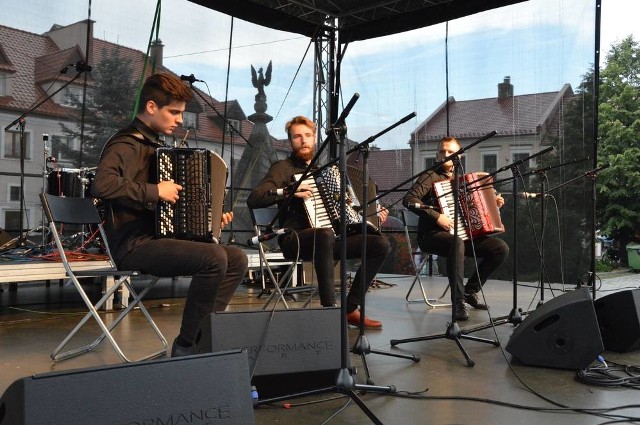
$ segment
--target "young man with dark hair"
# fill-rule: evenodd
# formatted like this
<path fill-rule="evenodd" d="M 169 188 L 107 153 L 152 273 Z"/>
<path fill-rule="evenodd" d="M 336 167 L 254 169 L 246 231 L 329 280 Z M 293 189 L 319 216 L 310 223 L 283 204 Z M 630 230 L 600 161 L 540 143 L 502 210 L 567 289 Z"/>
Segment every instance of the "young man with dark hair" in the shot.
<path fill-rule="evenodd" d="M 166 238 L 160 239 L 155 238 L 155 216 L 156 206 L 159 201 L 175 203 L 179 198 L 182 187 L 172 181 L 158 181 L 155 162 L 156 149 L 164 145 L 159 138 L 160 134 L 169 135 L 182 123 L 182 115 L 188 102 L 192 97 L 191 90 L 178 78 L 170 74 L 159 73 L 148 77 L 142 89 L 139 108 L 136 117 L 128 127 L 119 131 L 105 144 L 92 186 L 93 196 L 100 198 L 106 203 L 106 230 L 109 244 L 118 267 L 125 270 L 134 270 L 160 277 L 192 276 L 186 299 L 180 331 L 172 346 L 171 357 L 192 354 L 195 337 L 202 319 L 212 312 L 225 310 L 237 287 L 242 281 L 247 269 L 247 256 L 237 247 L 218 244 Z M 233 212 L 223 213 L 222 224 L 227 224 L 233 219 Z"/>

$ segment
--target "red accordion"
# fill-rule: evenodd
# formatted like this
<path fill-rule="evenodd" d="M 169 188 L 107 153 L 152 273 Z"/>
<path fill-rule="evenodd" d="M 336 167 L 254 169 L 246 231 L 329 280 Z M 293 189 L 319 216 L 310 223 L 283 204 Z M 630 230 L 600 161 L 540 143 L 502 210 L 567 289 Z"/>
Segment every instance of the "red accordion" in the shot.
<path fill-rule="evenodd" d="M 456 224 L 458 236 L 464 240 L 505 232 L 497 205 L 495 191 L 492 183 L 494 179 L 483 172 L 467 173 L 460 177 L 459 194 L 454 197 L 452 180 L 446 180 L 434 183 L 433 188 L 443 213 L 453 218 L 454 214 L 455 203 L 458 202 L 461 208 Z M 451 228 L 449 233 L 454 234 L 455 229 Z"/>

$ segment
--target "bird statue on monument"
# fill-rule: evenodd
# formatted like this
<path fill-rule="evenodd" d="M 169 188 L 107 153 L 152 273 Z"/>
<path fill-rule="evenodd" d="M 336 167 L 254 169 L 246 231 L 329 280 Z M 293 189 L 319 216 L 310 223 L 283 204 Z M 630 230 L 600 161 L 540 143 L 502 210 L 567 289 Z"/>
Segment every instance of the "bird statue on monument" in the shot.
<path fill-rule="evenodd" d="M 252 82 L 253 86 L 258 89 L 258 96 L 266 96 L 264 91 L 264 87 L 269 85 L 271 79 L 272 67 L 272 62 L 270 61 L 267 67 L 265 74 L 263 76 L 263 69 L 261 66 L 257 72 L 256 71 L 252 64 L 251 67 Z"/>

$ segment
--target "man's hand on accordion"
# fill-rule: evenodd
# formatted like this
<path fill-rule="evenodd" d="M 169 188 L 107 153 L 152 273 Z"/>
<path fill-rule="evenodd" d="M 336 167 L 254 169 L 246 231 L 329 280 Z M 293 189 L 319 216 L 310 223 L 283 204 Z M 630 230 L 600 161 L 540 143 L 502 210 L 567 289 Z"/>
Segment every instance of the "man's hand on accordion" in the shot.
<path fill-rule="evenodd" d="M 294 195 L 296 197 L 304 199 L 308 199 L 312 197 L 313 195 L 313 188 L 309 184 L 301 183 L 298 187 Z"/>
<path fill-rule="evenodd" d="M 222 229 L 225 225 L 230 224 L 233 219 L 233 212 L 231 211 L 229 212 L 223 212 L 222 217 L 221 225 Z"/>
<path fill-rule="evenodd" d="M 502 194 L 496 193 L 496 203 L 499 209 L 503 207 L 505 203 L 505 199 L 500 195 Z"/>
<path fill-rule="evenodd" d="M 173 182 L 172 179 L 168 181 L 163 181 L 158 184 L 159 199 L 170 203 L 175 204 L 179 198 L 179 193 L 182 189 L 182 186 Z"/>
<path fill-rule="evenodd" d="M 452 228 L 454 224 L 453 219 L 446 214 L 441 213 L 438 217 L 437 220 L 437 224 L 442 228 L 447 231 L 448 231 Z"/>

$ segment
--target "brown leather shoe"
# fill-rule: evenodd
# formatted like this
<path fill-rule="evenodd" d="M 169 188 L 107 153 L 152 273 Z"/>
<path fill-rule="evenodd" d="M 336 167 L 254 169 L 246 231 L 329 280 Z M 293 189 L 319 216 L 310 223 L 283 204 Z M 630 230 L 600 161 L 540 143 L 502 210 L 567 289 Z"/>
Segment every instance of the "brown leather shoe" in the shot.
<path fill-rule="evenodd" d="M 349 313 L 348 312 L 346 316 L 348 324 L 358 327 L 360 326 L 360 320 L 361 314 L 359 308 Z M 364 329 L 378 329 L 382 328 L 382 322 L 375 320 L 373 320 L 365 316 L 364 321 Z"/>
<path fill-rule="evenodd" d="M 488 306 L 479 299 L 478 293 L 465 293 L 464 297 L 467 304 L 468 304 L 472 307 L 479 310 L 487 310 Z"/>

